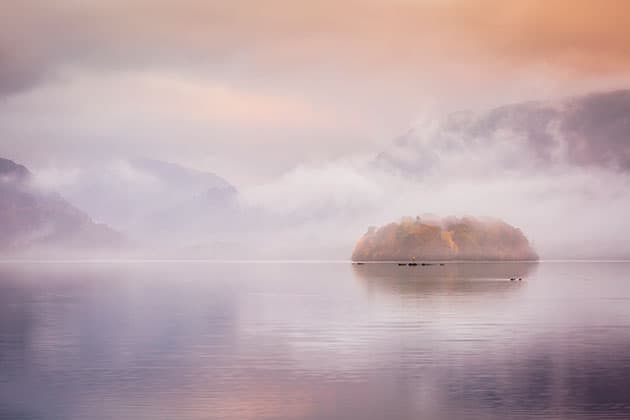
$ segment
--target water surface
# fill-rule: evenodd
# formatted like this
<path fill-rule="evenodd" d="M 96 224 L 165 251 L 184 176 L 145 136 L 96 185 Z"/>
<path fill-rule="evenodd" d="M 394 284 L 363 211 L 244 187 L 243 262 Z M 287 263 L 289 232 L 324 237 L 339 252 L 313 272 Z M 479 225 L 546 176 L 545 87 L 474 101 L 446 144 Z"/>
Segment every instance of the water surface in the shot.
<path fill-rule="evenodd" d="M 0 419 L 463 419 L 595 419 L 630 418 L 630 264 L 618 262 L 518 263 L 476 263 L 423 267 L 400 267 L 391 264 L 295 263 L 128 262 L 122 263 L 0 263 Z"/>

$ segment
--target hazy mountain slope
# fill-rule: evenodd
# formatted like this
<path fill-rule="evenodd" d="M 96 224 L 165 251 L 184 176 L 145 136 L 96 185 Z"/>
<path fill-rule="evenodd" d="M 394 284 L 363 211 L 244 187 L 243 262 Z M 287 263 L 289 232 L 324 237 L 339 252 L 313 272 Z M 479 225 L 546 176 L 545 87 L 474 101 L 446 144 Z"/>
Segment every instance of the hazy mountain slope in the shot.
<path fill-rule="evenodd" d="M 97 219 L 139 237 L 150 235 L 166 230 L 176 233 L 187 225 L 211 219 L 212 214 L 230 206 L 237 192 L 235 187 L 222 178 L 214 174 L 186 168 L 176 164 L 146 159 L 119 159 L 100 163 L 88 168 L 79 168 L 74 181 L 60 187 L 64 195 L 73 203 L 87 211 Z"/>
<path fill-rule="evenodd" d="M 449 159 L 454 155 L 466 154 L 474 161 L 481 161 L 481 165 L 514 169 L 548 167 L 560 164 L 584 167 L 604 167 L 626 172 L 630 172 L 630 89 L 589 94 L 551 102 L 531 102 L 507 105 L 484 112 L 457 112 L 437 121 L 422 122 L 405 134 L 394 141 L 392 147 L 378 155 L 374 163 L 378 167 L 420 176 L 424 175 L 439 167 L 440 162 Z M 482 171 L 484 167 L 471 169 Z"/>
<path fill-rule="evenodd" d="M 93 222 L 88 215 L 74 207 L 56 193 L 44 192 L 33 186 L 31 173 L 25 167 L 7 159 L 0 158 L 0 253 L 17 253 L 54 247 L 60 250 L 80 249 L 86 251 L 120 246 L 124 242 L 122 235 L 104 225 Z"/>

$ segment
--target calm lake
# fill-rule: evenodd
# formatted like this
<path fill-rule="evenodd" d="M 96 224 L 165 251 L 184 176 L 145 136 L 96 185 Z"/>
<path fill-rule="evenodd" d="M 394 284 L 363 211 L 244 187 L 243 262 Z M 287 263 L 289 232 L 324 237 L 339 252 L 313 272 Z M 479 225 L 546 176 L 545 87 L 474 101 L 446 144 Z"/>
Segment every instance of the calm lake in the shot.
<path fill-rule="evenodd" d="M 400 267 L 394 264 L 306 263 L 269 262 L 258 263 L 171 262 L 65 263 L 0 263 L 0 419 L 182 419 L 546 419 L 593 419 L 630 418 L 630 262 L 466 263 L 424 267 Z"/>

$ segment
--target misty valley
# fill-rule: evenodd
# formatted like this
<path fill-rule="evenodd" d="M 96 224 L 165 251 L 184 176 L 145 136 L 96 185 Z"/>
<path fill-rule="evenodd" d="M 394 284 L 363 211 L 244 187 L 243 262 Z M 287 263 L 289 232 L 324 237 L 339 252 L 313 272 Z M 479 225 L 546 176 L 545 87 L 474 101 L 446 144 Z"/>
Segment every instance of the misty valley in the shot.
<path fill-rule="evenodd" d="M 0 160 L 1 222 L 0 254 L 12 258 L 198 258 L 221 259 L 348 259 L 354 251 L 354 259 L 490 259 L 583 258 L 628 259 L 628 240 L 620 226 L 628 226 L 624 208 L 628 183 L 622 182 L 628 167 L 626 148 L 630 92 L 616 91 L 569 98 L 558 102 L 534 102 L 503 106 L 483 113 L 461 112 L 451 114 L 426 126 L 420 125 L 388 144 L 384 151 L 347 165 L 342 161 L 320 166 L 299 167 L 274 181 L 241 189 L 216 174 L 148 158 L 115 157 L 92 162 L 85 166 L 31 169 L 6 158 Z M 398 222 L 413 227 L 399 232 L 424 245 L 418 247 L 399 237 L 399 250 L 376 255 L 363 236 L 368 226 Z M 499 216 L 525 236 L 488 227 L 483 233 L 475 227 Z M 461 252 L 450 236 L 458 229 L 457 237 L 467 243 Z M 416 216 L 424 226 L 419 231 L 405 219 Z M 459 170 L 470 183 L 457 180 Z M 428 229 L 428 225 L 441 225 L 442 231 Z M 535 178 L 523 178 L 533 170 Z M 617 204 L 607 204 L 610 196 Z M 385 230 L 376 233 L 385 238 Z"/>
<path fill-rule="evenodd" d="M 630 420 L 630 1 L 562 0 L 0 0 L 0 420 Z"/>

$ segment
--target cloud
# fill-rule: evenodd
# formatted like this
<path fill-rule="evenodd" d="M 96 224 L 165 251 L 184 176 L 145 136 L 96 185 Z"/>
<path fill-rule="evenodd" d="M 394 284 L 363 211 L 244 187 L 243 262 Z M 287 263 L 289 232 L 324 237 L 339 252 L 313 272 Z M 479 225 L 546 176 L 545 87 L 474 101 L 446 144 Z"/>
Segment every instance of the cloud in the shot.
<path fill-rule="evenodd" d="M 474 167 L 474 173 L 484 173 L 499 166 L 505 169 L 532 170 L 560 165 L 595 166 L 626 171 L 630 170 L 630 146 L 628 134 L 630 127 L 630 90 L 620 90 L 609 92 L 597 93 L 551 102 L 532 102 L 502 106 L 486 112 L 461 112 L 452 114 L 442 119 L 420 120 L 416 127 L 397 139 L 391 147 L 377 156 L 376 165 L 419 175 L 426 174 L 438 161 L 465 158 L 466 162 L 461 162 L 468 172 Z"/>
<path fill-rule="evenodd" d="M 398 220 L 403 216 L 415 216 L 430 213 L 445 217 L 467 215 L 500 217 L 523 230 L 543 258 L 576 257 L 628 258 L 626 250 L 630 244 L 624 232 L 630 227 L 626 214 L 630 204 L 629 173 L 626 166 L 627 142 L 622 141 L 629 108 L 629 92 L 612 92 L 552 103 L 528 103 L 498 108 L 485 113 L 463 113 L 441 117 L 430 114 L 420 119 L 415 128 L 397 139 L 374 159 L 340 160 L 325 164 L 297 168 L 265 186 L 244 191 L 245 196 L 272 211 L 284 211 L 286 215 L 309 214 L 312 228 L 317 235 L 317 222 L 324 225 L 333 220 L 344 229 L 320 229 L 319 234 L 337 240 L 344 234 L 357 240 L 369 225 L 380 225 Z"/>
<path fill-rule="evenodd" d="M 0 156 L 8 156 L 37 168 L 62 165 L 77 166 L 79 161 L 90 161 L 133 156 L 143 156 L 171 161 L 184 160 L 190 166 L 207 167 L 207 159 L 222 165 L 211 169 L 231 176 L 239 161 L 249 171 L 256 162 L 259 171 L 272 170 L 283 160 L 285 165 L 293 165 L 290 154 L 303 148 L 295 139 L 333 137 L 333 132 L 344 133 L 347 129 L 338 130 L 335 125 L 337 117 L 334 113 L 317 109 L 305 99 L 295 95 L 262 89 L 251 89 L 200 76 L 188 76 L 175 72 L 145 70 L 100 74 L 71 71 L 61 72 L 57 81 L 32 90 L 14 94 L 0 103 L 0 138 Z M 274 147 L 283 148 L 288 153 L 278 154 Z M 229 161 L 225 155 L 239 158 Z"/>
<path fill-rule="evenodd" d="M 356 78 L 371 78 L 375 75 L 433 78 L 466 79 L 466 83 L 498 76 L 501 72 L 518 73 L 522 67 L 549 68 L 577 76 L 628 73 L 630 50 L 626 41 L 630 24 L 630 7 L 618 2 L 604 2 L 555 0 L 547 2 L 483 0 L 475 1 L 394 1 L 368 0 L 301 2 L 275 0 L 257 6 L 245 1 L 213 2 L 186 0 L 179 2 L 142 0 L 101 2 L 43 1 L 26 0 L 5 5 L 0 23 L 0 55 L 5 63 L 1 88 L 10 92 L 33 85 L 43 77 L 66 66 L 124 69 L 157 67 L 211 70 L 213 74 L 234 77 L 246 83 L 256 79 L 261 82 L 283 78 L 318 83 L 310 75 L 318 74 L 336 77 L 351 74 Z"/>
<path fill-rule="evenodd" d="M 274 0 L 258 4 L 239 0 L 218 2 L 150 0 L 94 2 L 24 0 L 3 5 L 0 28 L 0 155 L 14 158 L 34 169 L 90 166 L 95 162 L 137 155 L 177 162 L 218 173 L 242 188 L 244 201 L 301 220 L 310 219 L 304 231 L 317 236 L 322 222 L 335 231 L 333 220 L 345 223 L 344 241 L 354 240 L 367 226 L 421 213 L 497 215 L 530 232 L 534 241 L 550 239 L 549 228 L 578 243 L 574 227 L 580 213 L 591 221 L 585 231 L 624 242 L 612 227 L 626 226 L 618 209 L 627 209 L 625 183 L 630 165 L 626 111 L 629 95 L 622 92 L 575 101 L 530 103 L 483 112 L 457 113 L 443 119 L 445 111 L 471 108 L 476 110 L 502 103 L 627 85 L 630 80 L 630 7 L 618 2 L 567 1 L 353 0 L 343 2 Z M 388 140 L 405 130 L 424 103 L 433 111 L 392 145 Z M 51 169 L 44 178 L 60 186 L 73 180 L 60 169 Z M 606 216 L 611 222 L 602 230 L 594 220 Z M 549 213 L 565 221 L 557 227 L 547 220 Z M 364 156 L 379 152 L 379 158 L 370 162 Z"/>
<path fill-rule="evenodd" d="M 320 217 L 326 214 L 338 215 L 338 212 L 351 213 L 361 211 L 382 201 L 384 197 L 382 188 L 371 178 L 369 173 L 362 173 L 356 165 L 360 160 L 341 160 L 322 164 L 300 165 L 272 182 L 249 188 L 241 199 L 249 206 L 266 208 L 275 213 L 288 215 L 298 212 L 302 213 L 306 212 Z"/>
<path fill-rule="evenodd" d="M 0 23 L 0 80 L 2 153 L 34 166 L 46 159 L 66 159 L 69 154 L 88 155 L 150 154 L 153 158 L 176 160 L 198 167 L 212 166 L 234 180 L 252 183 L 275 176 L 302 162 L 372 151 L 406 127 L 421 105 L 428 103 L 440 111 L 484 107 L 540 95 L 553 96 L 628 83 L 630 56 L 626 42 L 630 7 L 609 3 L 551 1 L 545 2 L 364 0 L 301 2 L 275 0 L 256 5 L 241 0 L 220 2 L 147 0 L 95 2 L 25 0 L 4 5 Z"/>
<path fill-rule="evenodd" d="M 578 164 L 606 165 L 611 164 L 624 171 L 630 171 L 630 91 L 618 91 L 605 94 L 593 94 L 579 100 L 567 101 L 568 115 L 561 123 L 561 128 L 565 133 L 569 159 Z"/>

